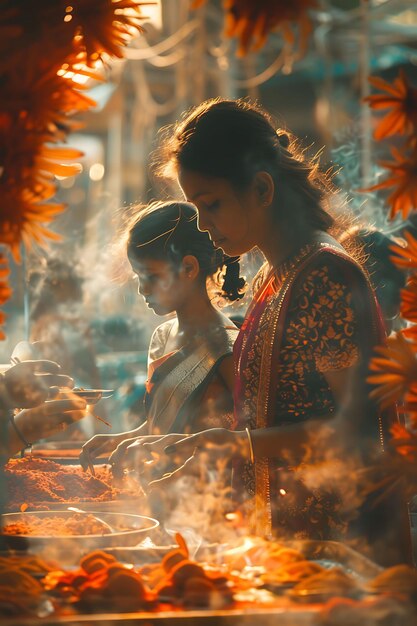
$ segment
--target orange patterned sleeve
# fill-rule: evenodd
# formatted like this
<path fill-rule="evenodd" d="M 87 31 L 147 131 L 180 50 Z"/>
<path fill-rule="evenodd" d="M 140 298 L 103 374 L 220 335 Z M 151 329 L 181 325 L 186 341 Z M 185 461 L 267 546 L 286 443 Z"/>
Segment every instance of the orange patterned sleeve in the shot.
<path fill-rule="evenodd" d="M 352 293 L 343 276 L 342 272 L 328 264 L 312 269 L 304 278 L 296 288 L 290 314 L 293 339 L 298 335 L 298 341 L 307 346 L 310 357 L 314 360 L 316 369 L 320 372 L 343 369 L 351 366 L 357 361 L 359 353 L 357 326 L 358 321 L 352 303 Z"/>

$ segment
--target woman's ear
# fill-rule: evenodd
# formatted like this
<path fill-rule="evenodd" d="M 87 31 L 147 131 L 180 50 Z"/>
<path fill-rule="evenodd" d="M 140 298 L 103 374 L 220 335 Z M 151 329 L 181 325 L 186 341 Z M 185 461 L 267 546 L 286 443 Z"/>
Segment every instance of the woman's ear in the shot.
<path fill-rule="evenodd" d="M 265 206 L 269 206 L 272 202 L 274 197 L 275 187 L 274 181 L 272 177 L 268 172 L 264 171 L 260 171 L 255 174 L 254 181 L 254 185 L 255 191 L 261 204 Z"/>
<path fill-rule="evenodd" d="M 198 259 L 192 255 L 185 255 L 182 260 L 180 272 L 185 278 L 192 280 L 196 279 L 200 271 L 200 267 Z"/>

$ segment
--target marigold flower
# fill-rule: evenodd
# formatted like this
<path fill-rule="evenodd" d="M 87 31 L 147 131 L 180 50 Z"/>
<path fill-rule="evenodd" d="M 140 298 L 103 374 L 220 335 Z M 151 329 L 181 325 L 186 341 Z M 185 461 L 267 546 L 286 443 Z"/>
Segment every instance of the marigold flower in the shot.
<path fill-rule="evenodd" d="M 367 382 L 376 386 L 370 393 L 370 397 L 375 399 L 384 408 L 401 399 L 410 388 L 413 383 L 417 385 L 417 345 L 406 340 L 401 332 L 388 338 L 386 347 L 379 346 L 374 351 L 381 356 L 376 356 L 371 359 L 369 368 L 373 373 L 367 377 Z"/>
<path fill-rule="evenodd" d="M 404 237 L 406 241 L 406 246 L 394 244 L 389 247 L 393 251 L 394 255 L 390 257 L 397 267 L 406 270 L 412 269 L 417 270 L 417 241 L 410 232 L 406 230 L 404 233 Z"/>
<path fill-rule="evenodd" d="M 86 52 L 86 64 L 89 65 L 104 54 L 121 58 L 123 54 L 123 48 L 134 34 L 141 31 L 140 21 L 144 18 L 141 12 L 141 5 L 146 4 L 137 0 L 82 0 L 71 4 L 75 7 L 71 13 L 76 31 L 82 38 L 82 46 Z"/>
<path fill-rule="evenodd" d="M 377 141 L 396 134 L 405 134 L 417 127 L 417 89 L 410 86 L 403 70 L 400 70 L 399 76 L 395 78 L 392 84 L 378 77 L 370 77 L 369 82 L 378 89 L 386 92 L 386 95 L 380 94 L 367 96 L 364 100 L 369 103 L 370 107 L 376 110 L 387 109 L 392 109 L 389 113 L 384 116 L 379 122 L 374 132 L 374 136 Z"/>
<path fill-rule="evenodd" d="M 391 150 L 394 160 L 390 162 L 381 161 L 381 165 L 391 171 L 391 176 L 383 180 L 379 183 L 368 188 L 368 192 L 386 188 L 395 187 L 395 190 L 388 196 L 388 202 L 391 206 L 390 215 L 391 220 L 400 212 L 405 220 L 412 210 L 417 209 L 417 147 L 408 155 L 395 148 Z"/>
<path fill-rule="evenodd" d="M 141 30 L 140 22 L 144 17 L 141 13 L 141 6 L 147 3 L 139 0 L 58 0 L 47 0 L 36 5 L 36 11 L 33 10 L 33 0 L 20 0 L 18 4 L 13 0 L 4 0 L 0 17 L 0 69 L 4 72 L 11 60 L 16 67 L 33 62 L 39 68 L 39 59 L 43 59 L 45 67 L 59 66 L 72 54 L 82 52 L 86 64 L 91 65 L 103 54 L 122 57 L 122 48 L 134 34 Z"/>
<path fill-rule="evenodd" d="M 56 189 L 54 175 L 71 176 L 80 172 L 79 164 L 63 164 L 62 160 L 72 160 L 83 155 L 80 151 L 64 147 L 39 145 L 38 136 L 30 146 L 31 134 L 27 133 L 25 139 L 28 145 L 17 143 L 16 150 L 10 149 L 7 154 L 7 160 L 4 166 L 3 176 L 0 180 L 0 192 L 2 199 L 0 207 L 0 242 L 9 246 L 15 260 L 20 261 L 20 244 L 22 239 L 29 248 L 33 240 L 41 245 L 48 239 L 58 240 L 59 236 L 44 227 L 51 222 L 55 216 L 64 210 L 65 206 L 58 203 L 52 204 L 43 202 L 54 196 Z"/>
<path fill-rule="evenodd" d="M 295 45 L 296 36 L 294 31 L 298 26 L 299 32 L 299 51 L 300 55 L 304 53 L 312 27 L 308 11 L 318 7 L 317 0 L 274 0 L 222 0 L 226 12 L 225 23 L 225 32 L 228 37 L 235 37 L 239 40 L 238 56 L 243 56 L 251 50 L 259 50 L 265 43 L 269 33 L 275 30 L 280 30 L 286 44 L 291 47 Z M 197 8 L 205 4 L 207 0 L 195 0 L 192 7 Z"/>
<path fill-rule="evenodd" d="M 9 119 L 11 137 L 13 138 L 16 124 L 25 130 L 53 134 L 59 137 L 64 127 L 68 131 L 73 124 L 68 117 L 76 112 L 88 110 L 96 105 L 95 101 L 81 92 L 83 87 L 70 78 L 63 76 L 57 75 L 56 71 L 45 70 L 43 73 L 29 64 L 18 73 L 9 73 L 3 77 L 3 88 L 8 97 L 3 99 L 0 104 L 0 113 L 4 126 Z"/>
<path fill-rule="evenodd" d="M 400 312 L 402 317 L 407 320 L 416 324 L 417 322 L 417 276 L 415 273 L 408 282 L 405 288 L 401 290 L 401 301 Z"/>

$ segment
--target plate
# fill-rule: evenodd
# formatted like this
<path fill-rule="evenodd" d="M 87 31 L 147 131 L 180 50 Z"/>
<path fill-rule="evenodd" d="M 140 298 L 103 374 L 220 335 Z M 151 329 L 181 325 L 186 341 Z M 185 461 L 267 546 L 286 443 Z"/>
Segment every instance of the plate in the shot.
<path fill-rule="evenodd" d="M 109 398 L 114 394 L 114 390 L 108 389 L 87 389 L 75 388 L 71 390 L 71 394 L 75 395 L 82 398 L 86 400 L 87 404 L 96 404 L 99 400 Z"/>
<path fill-rule="evenodd" d="M 38 553 L 48 554 L 51 558 L 58 559 L 62 562 L 69 563 L 76 561 L 81 555 L 96 549 L 103 549 L 114 546 L 134 546 L 140 544 L 146 536 L 152 537 L 152 533 L 159 527 L 159 522 L 155 519 L 145 516 L 125 513 L 96 511 L 87 511 L 86 514 L 96 515 L 115 529 L 117 532 L 95 535 L 88 534 L 82 535 L 50 535 L 46 536 L 24 535 L 13 535 L 1 534 L 4 541 L 9 548 L 16 550 L 29 550 Z M 2 516 L 2 526 L 20 521 L 30 521 L 30 517 L 43 518 L 67 518 L 72 517 L 76 514 L 72 511 L 52 510 L 44 511 L 13 513 L 7 513 Z"/>
<path fill-rule="evenodd" d="M 79 465 L 79 459 L 82 449 L 83 442 L 77 441 L 50 441 L 33 444 L 31 450 L 26 450 L 24 454 L 25 457 L 30 456 L 49 460 L 63 464 L 75 465 Z M 104 453 L 91 460 L 94 465 L 108 464 L 109 453 Z"/>

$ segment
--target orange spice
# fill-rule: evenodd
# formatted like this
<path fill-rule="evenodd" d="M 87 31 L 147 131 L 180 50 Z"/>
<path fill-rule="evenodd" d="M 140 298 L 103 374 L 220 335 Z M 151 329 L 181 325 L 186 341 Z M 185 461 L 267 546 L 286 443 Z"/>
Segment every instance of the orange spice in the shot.
<path fill-rule="evenodd" d="M 120 486 L 114 486 L 111 472 L 109 466 L 97 466 L 95 476 L 84 472 L 80 466 L 63 465 L 50 460 L 27 457 L 20 459 L 10 459 L 5 468 L 8 496 L 8 510 L 21 510 L 22 502 L 27 508 L 36 509 L 37 503 L 49 503 L 91 501 L 100 502 L 113 500 L 123 495 L 137 496 L 143 493 L 138 483 L 128 489 L 124 480 Z"/>

